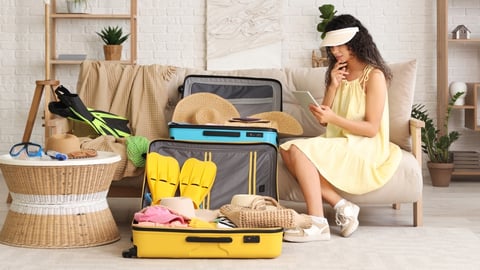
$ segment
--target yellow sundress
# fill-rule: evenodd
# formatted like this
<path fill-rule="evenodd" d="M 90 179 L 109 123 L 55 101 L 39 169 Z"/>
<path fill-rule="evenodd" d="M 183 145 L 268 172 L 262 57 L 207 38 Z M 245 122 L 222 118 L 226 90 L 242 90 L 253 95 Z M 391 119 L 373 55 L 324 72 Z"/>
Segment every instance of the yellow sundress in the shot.
<path fill-rule="evenodd" d="M 363 194 L 382 187 L 391 177 L 397 168 L 401 159 L 401 151 L 399 147 L 389 141 L 389 115 L 388 102 L 385 102 L 384 109 L 378 134 L 371 138 L 352 134 L 332 124 L 328 124 L 325 133 L 317 137 L 291 140 L 284 143 L 279 147 L 288 150 L 292 144 L 297 146 L 313 163 L 321 175 L 325 177 L 332 185 L 341 190 L 353 194 Z M 357 120 L 363 120 L 365 115 L 366 95 L 362 86 L 368 80 L 368 76 L 373 67 L 367 65 L 361 77 L 351 81 L 343 80 L 337 92 L 331 109 L 337 114 L 348 119 Z"/>

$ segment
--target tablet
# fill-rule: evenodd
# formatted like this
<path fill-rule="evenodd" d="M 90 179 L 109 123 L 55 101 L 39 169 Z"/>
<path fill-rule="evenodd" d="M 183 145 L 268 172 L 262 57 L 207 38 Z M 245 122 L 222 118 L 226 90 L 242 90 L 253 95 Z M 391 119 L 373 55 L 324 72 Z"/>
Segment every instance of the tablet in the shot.
<path fill-rule="evenodd" d="M 315 106 L 320 106 L 316 100 L 313 97 L 309 91 L 294 91 L 292 92 L 301 105 L 306 111 L 310 113 L 309 105 L 312 104 L 317 105 Z"/>

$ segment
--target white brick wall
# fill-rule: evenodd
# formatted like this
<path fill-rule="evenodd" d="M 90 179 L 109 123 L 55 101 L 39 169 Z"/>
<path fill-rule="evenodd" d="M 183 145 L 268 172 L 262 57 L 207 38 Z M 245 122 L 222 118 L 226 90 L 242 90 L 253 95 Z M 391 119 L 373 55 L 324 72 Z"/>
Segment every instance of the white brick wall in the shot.
<path fill-rule="evenodd" d="M 36 80 L 44 79 L 44 6 L 41 0 L 19 0 L 17 1 L 3 1 L 0 11 L 0 92 L 2 96 L 0 103 L 0 119 L 2 126 L 0 133 L 0 152 L 6 152 L 11 144 L 21 140 Z M 418 69 L 415 102 L 426 103 L 434 109 L 436 97 L 436 1 L 426 0 L 331 0 L 339 12 L 353 14 L 365 24 L 372 34 L 379 48 L 388 62 L 406 61 L 415 57 L 418 61 Z M 194 67 L 205 67 L 205 22 L 206 0 L 138 0 L 138 64 L 165 64 Z M 320 41 L 316 28 L 319 18 L 318 7 L 328 1 L 308 0 L 280 0 L 283 5 L 283 43 L 282 62 L 284 67 L 305 67 L 310 66 L 311 51 L 317 48 Z M 114 22 L 73 20 L 60 23 L 58 29 L 58 53 L 87 53 L 90 58 L 102 58 L 101 43 L 95 33 L 106 24 L 116 24 L 125 25 L 123 21 Z M 475 0 L 463 0 L 458 2 L 451 1 L 451 15 L 450 22 L 453 26 L 460 23 L 466 23 L 475 34 L 479 29 L 480 3 Z M 90 0 L 90 13 L 126 12 L 129 0 Z M 75 90 L 78 67 L 60 66 L 56 77 L 71 90 Z M 466 51 L 457 52 L 455 56 L 473 54 L 474 72 L 460 62 L 455 65 L 454 74 L 463 74 L 470 72 L 478 75 L 477 48 L 471 48 Z M 38 142 L 43 141 L 43 128 L 40 121 L 40 111 L 32 139 Z M 466 135 L 462 140 L 462 146 L 475 145 L 474 140 L 478 141 L 479 134 L 465 131 Z M 64 0 L 57 0 L 60 10 L 65 8 Z M 474 81 L 480 78 L 469 78 Z"/>

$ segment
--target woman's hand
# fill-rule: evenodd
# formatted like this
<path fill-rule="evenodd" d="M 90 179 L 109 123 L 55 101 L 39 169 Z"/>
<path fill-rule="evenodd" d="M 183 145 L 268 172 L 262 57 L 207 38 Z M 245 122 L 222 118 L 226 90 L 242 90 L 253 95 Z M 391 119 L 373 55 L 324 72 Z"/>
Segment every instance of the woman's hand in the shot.
<path fill-rule="evenodd" d="M 337 62 L 331 71 L 330 75 L 331 77 L 331 85 L 336 89 L 337 89 L 343 79 L 345 79 L 347 74 L 349 74 L 346 67 L 347 67 L 347 63 L 345 62 L 343 63 Z"/>
<path fill-rule="evenodd" d="M 331 109 L 329 106 L 323 105 L 317 106 L 312 104 L 308 107 L 314 116 L 321 125 L 326 126 L 332 120 L 335 115 L 335 114 Z"/>

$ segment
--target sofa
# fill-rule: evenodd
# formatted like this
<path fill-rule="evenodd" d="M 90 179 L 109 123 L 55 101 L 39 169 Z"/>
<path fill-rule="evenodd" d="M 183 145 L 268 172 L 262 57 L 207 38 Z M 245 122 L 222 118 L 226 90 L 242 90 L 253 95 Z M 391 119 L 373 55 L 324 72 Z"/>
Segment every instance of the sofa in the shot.
<path fill-rule="evenodd" d="M 127 65 L 98 61 L 84 61 L 81 66 L 77 86 L 77 92 L 86 105 L 92 108 L 109 111 L 129 118 L 133 135 L 143 136 L 151 140 L 159 138 L 168 138 L 168 123 L 181 96 L 178 90 L 186 76 L 191 74 L 218 75 L 271 78 L 281 81 L 283 111 L 290 114 L 299 121 L 304 131 L 301 136 L 308 137 L 320 135 L 325 130 L 298 103 L 292 93 L 294 91 L 309 90 L 319 102 L 323 99 L 325 67 L 308 68 L 258 69 L 223 71 L 210 71 L 202 69 L 188 68 L 159 65 Z M 390 110 L 390 140 L 400 146 L 403 154 L 400 166 L 390 180 L 382 187 L 374 191 L 359 196 L 340 192 L 345 198 L 363 206 L 385 204 L 398 209 L 402 203 L 413 204 L 413 226 L 422 226 L 422 190 L 423 186 L 422 167 L 422 155 L 420 137 L 423 122 L 410 117 L 410 113 L 415 89 L 416 71 L 416 60 L 388 64 L 393 72 L 393 79 L 389 87 L 388 98 Z M 125 154 L 121 154 L 123 162 L 118 169 L 109 196 L 140 196 L 143 178 L 142 169 L 134 167 L 128 160 Z M 279 156 L 278 169 L 278 182 L 279 200 L 282 205 L 303 212 L 305 208 L 304 199 L 297 181 L 290 175 Z M 72 132 L 82 135 L 89 132 L 75 126 Z"/>

